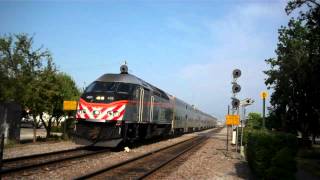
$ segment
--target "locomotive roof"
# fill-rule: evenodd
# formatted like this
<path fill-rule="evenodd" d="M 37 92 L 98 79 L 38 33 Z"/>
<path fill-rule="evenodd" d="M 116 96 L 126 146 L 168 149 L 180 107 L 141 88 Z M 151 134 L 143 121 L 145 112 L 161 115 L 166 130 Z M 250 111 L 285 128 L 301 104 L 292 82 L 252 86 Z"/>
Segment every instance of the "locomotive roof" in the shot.
<path fill-rule="evenodd" d="M 161 92 L 159 93 L 164 94 L 168 99 L 169 94 L 166 93 L 160 89 L 152 85 L 137 77 L 131 74 L 104 74 L 95 81 L 108 82 L 119 82 L 135 84 L 139 85 L 151 90 Z"/>
<path fill-rule="evenodd" d="M 143 85 L 143 81 L 137 77 L 133 75 L 129 74 L 105 74 L 103 75 L 96 80 L 96 81 L 107 82 L 121 82 L 134 84 Z"/>

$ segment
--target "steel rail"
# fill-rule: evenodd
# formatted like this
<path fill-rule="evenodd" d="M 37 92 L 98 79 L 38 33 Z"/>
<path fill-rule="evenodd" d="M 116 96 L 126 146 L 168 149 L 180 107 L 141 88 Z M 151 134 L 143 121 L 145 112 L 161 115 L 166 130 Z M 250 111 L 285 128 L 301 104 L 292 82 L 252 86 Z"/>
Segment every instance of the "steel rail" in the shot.
<path fill-rule="evenodd" d="M 75 180 L 80 180 L 85 179 L 92 178 L 101 174 L 106 173 L 115 169 L 126 165 L 132 162 L 134 162 L 142 159 L 148 157 L 152 157 L 150 156 L 159 152 L 167 150 L 174 147 L 178 147 L 183 144 L 190 142 L 194 142 L 197 140 L 201 140 L 199 141 L 194 144 L 178 153 L 179 154 L 175 156 L 169 160 L 167 160 L 156 167 L 148 171 L 143 175 L 137 178 L 137 179 L 141 179 L 151 174 L 157 170 L 158 169 L 164 166 L 178 157 L 194 148 L 208 139 L 208 137 L 204 136 L 198 136 L 191 138 L 177 143 L 157 150 L 152 151 L 142 155 L 137 156 L 121 162 L 106 167 L 85 175 L 81 176 L 75 178 Z M 213 133 L 221 129 L 222 128 L 219 128 L 212 131 L 204 134 Z"/>
<path fill-rule="evenodd" d="M 0 172 L 1 175 L 12 173 L 16 172 L 33 168 L 36 168 L 47 165 L 59 163 L 70 160 L 81 158 L 88 156 L 94 155 L 102 153 L 108 152 L 111 150 L 107 149 L 103 149 L 98 151 L 75 155 L 72 156 L 59 158 L 42 162 L 38 162 L 38 163 L 24 165 L 6 169 L 5 165 L 4 163 L 2 169 Z M 50 154 L 49 156 L 52 155 L 60 154 L 61 153 L 57 153 L 60 152 L 64 153 L 64 151 L 58 151 L 58 152 Z M 42 156 L 35 155 L 35 158 L 39 158 Z M 32 160 L 32 158 L 29 158 L 29 160 Z M 85 150 L 83 149 L 78 149 L 81 150 Z M 45 153 L 43 154 L 47 154 L 49 153 Z M 12 161 L 9 163 L 13 162 L 15 161 Z M 70 151 L 68 152 L 73 152 L 71 151 Z M 19 161 L 20 160 L 16 161 L 19 162 Z M 75 149 L 74 151 L 76 151 Z M 12 159 L 14 159 L 13 157 Z M 19 159 L 18 157 L 17 159 Z"/>
<path fill-rule="evenodd" d="M 140 155 L 121 162 L 115 164 L 98 170 L 94 172 L 81 176 L 78 177 L 73 180 L 78 180 L 87 179 L 108 171 L 116 168 L 127 164 L 143 158 L 151 155 L 158 152 L 163 151 L 165 150 L 181 144 L 186 142 L 191 141 L 200 137 L 194 137 L 177 143 L 169 146 L 152 151 L 145 154 Z"/>
<path fill-rule="evenodd" d="M 204 137 L 200 140 L 200 141 L 192 145 L 179 153 L 171 158 L 170 158 L 167 160 L 163 162 L 157 166 L 146 172 L 146 173 L 141 176 L 137 177 L 138 180 L 144 179 L 145 178 L 149 176 L 160 169 L 174 160 L 175 160 L 185 153 L 190 151 L 199 145 L 205 142 L 208 138 Z"/>
<path fill-rule="evenodd" d="M 139 180 L 143 179 L 149 176 L 163 167 L 171 162 L 175 160 L 185 153 L 190 151 L 195 148 L 199 145 L 205 142 L 210 138 L 203 136 L 201 137 L 203 137 L 198 143 L 194 144 L 182 151 L 176 155 L 163 162 L 157 166 L 151 169 L 144 174 L 136 178 Z M 221 130 L 223 128 L 218 128 L 210 132 L 205 134 L 214 133 Z"/>
<path fill-rule="evenodd" d="M 7 163 L 16 161 L 20 161 L 25 160 L 32 159 L 40 157 L 53 155 L 65 153 L 81 150 L 84 150 L 89 147 L 79 147 L 77 148 L 69 149 L 57 151 L 50 152 L 37 154 L 33 154 L 25 156 L 21 156 L 12 158 L 3 159 L 3 163 Z"/>

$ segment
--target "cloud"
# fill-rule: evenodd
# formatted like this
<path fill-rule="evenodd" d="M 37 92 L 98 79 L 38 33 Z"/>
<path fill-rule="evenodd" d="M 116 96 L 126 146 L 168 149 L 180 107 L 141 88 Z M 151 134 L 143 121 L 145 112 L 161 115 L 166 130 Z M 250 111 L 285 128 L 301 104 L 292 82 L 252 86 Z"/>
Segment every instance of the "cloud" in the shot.
<path fill-rule="evenodd" d="M 223 18 L 205 22 L 203 26 L 205 31 L 210 33 L 208 38 L 211 42 L 211 47 L 203 56 L 206 60 L 196 63 L 189 63 L 182 66 L 176 76 L 178 80 L 186 83 L 183 86 L 188 90 L 179 94 L 189 102 L 194 102 L 200 109 L 213 114 L 219 118 L 222 119 L 226 113 L 228 104 L 230 104 L 231 90 L 232 70 L 238 68 L 242 70 L 242 75 L 237 82 L 243 87 L 238 96 L 240 100 L 249 97 L 255 99 L 256 103 L 249 108 L 250 111 L 261 112 L 261 102 L 259 94 L 262 90 L 267 90 L 263 80 L 267 77 L 262 72 L 268 68 L 263 59 L 275 56 L 274 51 L 276 47 L 277 37 L 277 30 L 281 23 L 285 22 L 287 18 L 283 10 L 285 5 L 283 2 L 269 4 L 248 4 L 240 6 L 236 6 L 232 11 L 226 14 Z M 184 23 L 183 29 L 187 29 Z"/>

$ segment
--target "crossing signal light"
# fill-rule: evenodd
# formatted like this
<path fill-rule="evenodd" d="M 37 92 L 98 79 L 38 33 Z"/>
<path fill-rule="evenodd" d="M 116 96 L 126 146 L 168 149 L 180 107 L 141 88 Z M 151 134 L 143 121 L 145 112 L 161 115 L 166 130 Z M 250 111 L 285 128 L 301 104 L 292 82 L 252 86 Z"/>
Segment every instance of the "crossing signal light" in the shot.
<path fill-rule="evenodd" d="M 235 98 L 232 98 L 232 107 L 234 108 L 238 108 L 240 104 L 240 103 L 239 99 Z"/>
<path fill-rule="evenodd" d="M 232 87 L 232 91 L 233 93 L 237 93 L 240 92 L 241 88 L 241 86 L 236 83 L 234 83 Z"/>
<path fill-rule="evenodd" d="M 237 69 L 234 69 L 232 75 L 233 73 L 233 78 L 239 78 L 241 75 L 241 70 Z"/>

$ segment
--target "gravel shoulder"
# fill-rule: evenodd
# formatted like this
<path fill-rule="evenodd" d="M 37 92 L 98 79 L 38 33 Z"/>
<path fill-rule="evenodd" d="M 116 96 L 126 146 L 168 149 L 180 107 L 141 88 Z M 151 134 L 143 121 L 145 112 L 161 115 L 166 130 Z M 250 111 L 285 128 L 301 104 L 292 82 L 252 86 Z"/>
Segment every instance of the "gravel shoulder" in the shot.
<path fill-rule="evenodd" d="M 250 171 L 248 166 L 246 162 L 242 160 L 238 153 L 235 153 L 235 149 L 231 149 L 231 151 L 226 152 L 226 128 L 218 133 L 212 134 L 209 140 L 197 151 L 190 156 L 177 168 L 166 176 L 157 177 L 163 179 L 250 179 Z M 156 177 L 152 177 L 152 179 L 156 178 Z"/>

